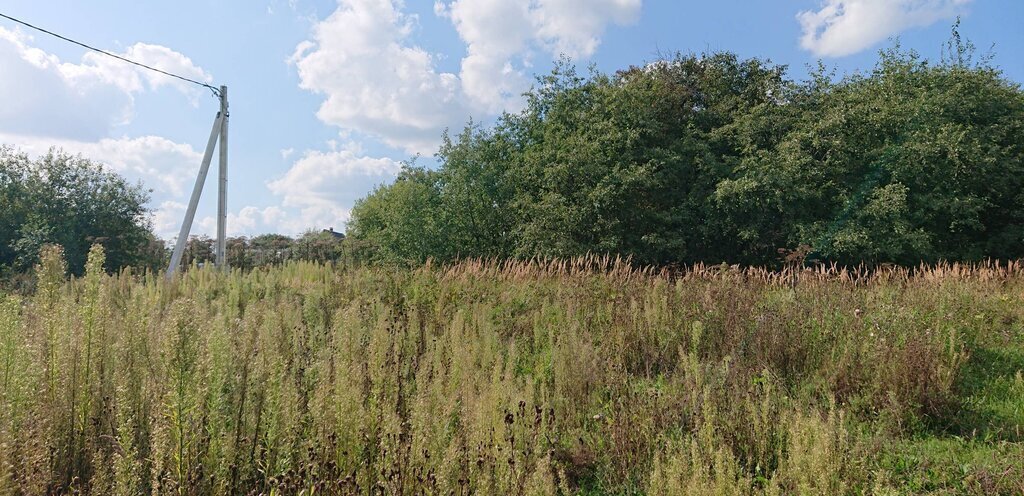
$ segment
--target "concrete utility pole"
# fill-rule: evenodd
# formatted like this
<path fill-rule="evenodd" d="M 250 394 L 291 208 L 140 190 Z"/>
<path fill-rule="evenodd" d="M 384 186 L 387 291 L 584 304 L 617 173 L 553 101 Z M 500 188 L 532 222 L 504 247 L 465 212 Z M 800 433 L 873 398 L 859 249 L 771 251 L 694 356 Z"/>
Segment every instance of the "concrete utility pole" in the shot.
<path fill-rule="evenodd" d="M 227 175 L 228 111 L 227 86 L 221 86 L 218 95 L 220 102 L 220 109 L 215 119 L 191 196 L 167 270 L 166 275 L 169 279 L 180 265 L 184 249 L 187 244 L 191 228 L 212 159 L 215 146 L 220 140 L 217 234 L 215 253 L 215 264 L 222 269 L 227 269 L 225 253 L 226 243 L 226 203 Z"/>
<path fill-rule="evenodd" d="M 179 233 L 166 274 L 171 277 L 180 264 L 184 249 L 186 245 L 197 206 L 212 158 L 213 150 L 219 138 L 220 144 L 218 202 L 217 233 L 217 243 L 215 251 L 215 261 L 219 268 L 226 269 L 226 218 L 228 119 L 227 87 L 222 85 L 219 89 L 207 83 L 134 61 L 117 54 L 102 50 L 2 13 L 0 17 L 60 39 L 64 41 L 135 66 L 209 89 L 220 99 L 220 108 L 215 120 L 186 214 Z"/>
<path fill-rule="evenodd" d="M 226 253 L 226 228 L 227 206 L 227 181 L 228 147 L 228 126 L 229 118 L 227 92 L 227 86 L 220 86 L 221 100 L 220 114 L 224 116 L 221 125 L 219 150 L 220 154 L 219 159 L 218 215 L 217 220 L 217 245 L 215 255 L 215 264 L 223 270 L 227 268 Z"/>

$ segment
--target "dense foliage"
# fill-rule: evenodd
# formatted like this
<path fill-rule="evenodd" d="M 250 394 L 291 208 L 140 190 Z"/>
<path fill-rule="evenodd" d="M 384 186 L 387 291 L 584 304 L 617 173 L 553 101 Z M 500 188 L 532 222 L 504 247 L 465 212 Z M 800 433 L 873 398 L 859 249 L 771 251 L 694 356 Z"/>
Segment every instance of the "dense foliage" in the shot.
<path fill-rule="evenodd" d="M 564 62 L 529 94 L 525 111 L 501 117 L 492 128 L 471 124 L 457 136 L 445 138 L 436 171 L 408 166 L 395 183 L 378 189 L 356 205 L 348 234 L 365 245 L 369 259 L 405 263 L 473 257 L 563 257 L 597 253 L 627 254 L 642 264 L 736 263 L 773 265 L 781 252 L 803 251 L 812 259 L 850 264 L 913 263 L 949 260 L 1011 259 L 1024 256 L 1024 92 L 985 60 L 972 62 L 973 49 L 954 34 L 944 61 L 933 63 L 896 48 L 883 52 L 874 70 L 836 80 L 821 69 L 804 82 L 787 79 L 786 68 L 725 53 L 670 58 L 608 75 L 597 73 L 582 76 Z"/>
<path fill-rule="evenodd" d="M 126 266 L 157 266 L 163 256 L 163 245 L 150 232 L 146 206 L 149 194 L 139 185 L 132 185 L 120 176 L 87 159 L 53 150 L 35 160 L 6 147 L 0 147 L 0 275 L 30 270 L 37 261 L 40 250 L 46 244 L 58 244 L 64 247 L 66 259 L 72 273 L 81 274 L 84 270 L 87 254 L 92 244 L 100 244 L 107 250 L 106 268 L 114 271 Z"/>
<path fill-rule="evenodd" d="M 36 294 L 0 300 L 0 494 L 652 494 L 1022 494 L 1024 486 L 1024 269 L 1021 265 L 893 270 L 860 277 L 844 272 L 770 272 L 713 268 L 658 274 L 602 259 L 552 263 L 464 263 L 445 268 L 373 269 L 298 263 L 250 271 L 191 270 L 173 279 L 104 275 L 102 248 L 91 252 L 86 277 L 67 282 L 59 248 L 48 249 L 39 266 Z"/>

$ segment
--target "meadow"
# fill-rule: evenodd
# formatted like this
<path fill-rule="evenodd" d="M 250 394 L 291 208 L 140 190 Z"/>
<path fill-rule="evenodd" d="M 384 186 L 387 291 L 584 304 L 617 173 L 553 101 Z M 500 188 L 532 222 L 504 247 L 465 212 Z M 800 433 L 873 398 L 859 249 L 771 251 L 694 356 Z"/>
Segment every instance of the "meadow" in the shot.
<path fill-rule="evenodd" d="M 192 269 L 169 281 L 157 274 L 104 274 L 102 249 L 91 250 L 85 276 L 68 280 L 59 248 L 44 252 L 33 292 L 0 297 L 0 494 L 649 494 L 1023 494 L 1024 475 L 1024 264 L 945 265 L 860 272 L 834 268 L 765 270 L 702 265 L 679 271 L 636 268 L 620 260 L 592 257 L 563 261 L 465 262 L 411 269 L 295 263 L 245 272 Z"/>

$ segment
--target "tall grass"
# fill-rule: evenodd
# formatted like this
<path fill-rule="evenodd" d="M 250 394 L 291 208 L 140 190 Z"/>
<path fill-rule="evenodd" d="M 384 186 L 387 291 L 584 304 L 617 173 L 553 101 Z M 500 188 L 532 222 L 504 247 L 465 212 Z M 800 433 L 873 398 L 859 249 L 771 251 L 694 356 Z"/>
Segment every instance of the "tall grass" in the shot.
<path fill-rule="evenodd" d="M 43 254 L 34 295 L 5 297 L 0 304 L 0 494 L 833 494 L 933 492 L 1019 493 L 1024 490 L 1023 411 L 1017 350 L 1024 349 L 1024 267 L 1017 265 L 942 266 L 860 273 L 836 269 L 771 271 L 699 266 L 681 273 L 634 268 L 607 257 L 545 262 L 471 262 L 412 270 L 333 267 L 302 263 L 244 273 L 191 270 L 169 282 L 155 275 L 102 274 L 102 250 L 93 249 L 85 278 L 65 282 L 61 253 L 55 249 Z M 949 478 L 927 475 L 945 459 L 921 441 L 942 442 L 974 457 Z M 1007 352 L 998 376 L 989 375 L 993 349 Z"/>

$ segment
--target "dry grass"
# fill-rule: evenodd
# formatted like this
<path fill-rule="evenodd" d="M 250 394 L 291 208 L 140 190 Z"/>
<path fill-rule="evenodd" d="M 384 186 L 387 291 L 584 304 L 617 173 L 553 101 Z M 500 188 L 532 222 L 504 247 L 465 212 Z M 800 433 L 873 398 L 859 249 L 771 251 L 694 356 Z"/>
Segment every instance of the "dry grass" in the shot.
<path fill-rule="evenodd" d="M 1018 493 L 1024 490 L 1024 474 L 1000 468 L 1021 456 L 1022 386 L 1013 381 L 1014 357 L 999 378 L 983 376 L 977 357 L 996 347 L 1024 349 L 1024 266 L 989 264 L 860 271 L 829 268 L 775 272 L 712 266 L 673 271 L 633 268 L 623 261 L 596 257 L 569 261 L 475 262 L 411 270 L 330 267 L 301 263 L 243 274 L 193 270 L 170 282 L 155 276 L 103 275 L 100 250 L 94 250 L 86 277 L 66 283 L 58 250 L 44 254 L 34 295 L 6 297 L 0 305 L 0 494 L 667 494 Z M 923 472 L 951 459 L 918 441 L 952 443 L 975 458 L 956 475 L 932 478 Z"/>

